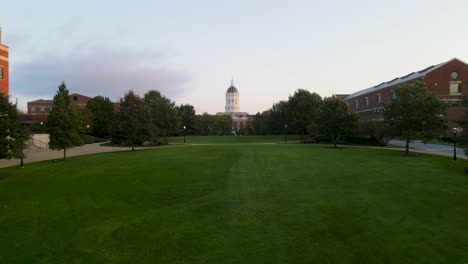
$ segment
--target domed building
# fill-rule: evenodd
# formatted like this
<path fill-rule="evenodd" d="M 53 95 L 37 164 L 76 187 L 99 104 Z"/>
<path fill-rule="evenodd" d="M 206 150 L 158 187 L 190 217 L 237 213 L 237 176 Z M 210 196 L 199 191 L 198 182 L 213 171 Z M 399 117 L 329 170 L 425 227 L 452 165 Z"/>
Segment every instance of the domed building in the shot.
<path fill-rule="evenodd" d="M 227 89 L 226 94 L 226 100 L 225 113 L 239 112 L 239 93 L 237 89 L 234 85 L 233 80 L 231 82 L 231 86 Z"/>
<path fill-rule="evenodd" d="M 237 133 L 241 129 L 247 128 L 250 118 L 249 113 L 245 112 L 240 112 L 240 95 L 238 89 L 234 85 L 233 79 L 230 86 L 226 92 L 226 97 L 225 112 L 220 112 L 216 115 L 231 115 L 232 119 L 232 126 L 233 132 Z"/>

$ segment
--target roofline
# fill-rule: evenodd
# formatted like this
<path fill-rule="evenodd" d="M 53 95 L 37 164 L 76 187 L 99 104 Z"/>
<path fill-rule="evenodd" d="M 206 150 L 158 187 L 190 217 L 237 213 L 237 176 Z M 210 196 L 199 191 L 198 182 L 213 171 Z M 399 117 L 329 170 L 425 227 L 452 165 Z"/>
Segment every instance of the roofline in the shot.
<path fill-rule="evenodd" d="M 426 70 L 428 71 L 421 70 L 425 73 L 421 73 L 417 71 L 415 72 L 410 73 L 406 75 L 402 75 L 405 77 L 409 77 L 414 74 L 420 74 L 420 76 L 414 77 L 402 82 L 396 83 L 392 85 L 386 86 L 384 84 L 388 83 L 386 82 L 383 82 L 375 86 L 370 87 L 365 89 L 363 89 L 351 94 L 342 100 L 348 100 L 354 98 L 358 96 L 364 95 L 387 88 L 402 84 L 419 79 L 422 77 L 424 77 L 429 73 L 453 61 L 458 61 L 468 66 L 468 64 L 465 62 L 455 57 L 451 59 L 447 61 L 436 65 L 430 66 L 429 67 L 431 68 Z M 398 77 L 397 77 L 388 82 L 389 84 L 390 83 L 402 78 Z M 370 89 L 374 89 L 374 90 L 364 93 L 358 95 L 358 93 L 360 93 L 364 91 Z M 384 87 L 379 88 L 377 87 L 382 86 Z"/>

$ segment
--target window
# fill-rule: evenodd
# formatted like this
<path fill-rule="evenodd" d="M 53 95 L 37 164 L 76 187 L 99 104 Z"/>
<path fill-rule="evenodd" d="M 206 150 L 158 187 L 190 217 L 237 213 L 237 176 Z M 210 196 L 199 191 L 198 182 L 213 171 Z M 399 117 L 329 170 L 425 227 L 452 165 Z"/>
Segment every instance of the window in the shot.
<path fill-rule="evenodd" d="M 450 95 L 459 95 L 461 92 L 461 83 L 458 82 L 454 83 L 456 82 L 452 83 L 451 81 L 450 86 Z"/>
<path fill-rule="evenodd" d="M 392 99 L 395 100 L 397 98 L 396 93 L 396 92 L 392 90 Z"/>
<path fill-rule="evenodd" d="M 383 95 L 379 94 L 377 96 L 377 102 L 378 104 L 382 104 L 382 96 Z"/>
<path fill-rule="evenodd" d="M 31 107 L 31 112 L 35 112 L 35 107 Z"/>
<path fill-rule="evenodd" d="M 460 101 L 452 101 L 450 106 L 452 107 L 456 107 L 456 108 L 460 106 Z"/>
<path fill-rule="evenodd" d="M 357 99 L 355 102 L 355 108 L 358 109 L 359 109 L 359 102 Z"/>
<path fill-rule="evenodd" d="M 3 72 L 3 67 L 0 67 L 0 80 L 3 79 L 4 79 Z"/>
<path fill-rule="evenodd" d="M 367 108 L 369 105 L 369 98 L 367 97 L 365 97 L 365 104 Z"/>
<path fill-rule="evenodd" d="M 73 101 L 77 101 L 78 99 L 77 95 L 76 97 L 75 95 L 73 98 Z"/>
<path fill-rule="evenodd" d="M 40 111 L 42 112 L 45 112 L 45 107 L 40 107 Z"/>

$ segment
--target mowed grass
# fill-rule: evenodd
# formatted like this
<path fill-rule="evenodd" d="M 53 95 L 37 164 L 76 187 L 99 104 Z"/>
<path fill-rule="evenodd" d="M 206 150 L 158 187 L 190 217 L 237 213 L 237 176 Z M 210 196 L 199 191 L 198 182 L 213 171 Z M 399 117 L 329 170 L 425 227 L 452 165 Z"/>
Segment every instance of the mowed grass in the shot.
<path fill-rule="evenodd" d="M 198 136 L 186 135 L 186 144 L 229 144 L 252 143 L 284 143 L 285 137 L 284 135 L 256 135 L 234 136 Z M 168 139 L 169 143 L 184 143 L 184 138 L 182 135 L 177 137 L 169 137 Z M 288 142 L 300 140 L 300 136 L 296 135 L 288 135 L 287 140 Z"/>
<path fill-rule="evenodd" d="M 403 157 L 394 151 L 356 148 L 337 149 L 308 145 L 281 145 L 217 146 L 181 146 L 140 151 L 93 155 L 71 158 L 65 162 L 53 161 L 30 164 L 24 169 L 14 168 L 0 169 L 0 173 L 9 177 L 0 181 L 0 263 L 464 263 L 468 262 L 468 178 L 463 169 L 468 165 L 466 161 L 451 162 L 450 158 L 433 156 Z"/>

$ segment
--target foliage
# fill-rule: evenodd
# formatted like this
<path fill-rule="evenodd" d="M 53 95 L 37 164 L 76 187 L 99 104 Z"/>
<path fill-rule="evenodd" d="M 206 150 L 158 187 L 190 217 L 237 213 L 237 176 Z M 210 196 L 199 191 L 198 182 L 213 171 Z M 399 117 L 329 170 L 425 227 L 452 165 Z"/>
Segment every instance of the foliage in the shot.
<path fill-rule="evenodd" d="M 185 105 L 183 104 L 176 108 L 178 109 L 177 110 L 181 127 L 185 126 L 186 128 L 184 132 L 184 133 L 189 134 L 190 134 L 194 133 L 196 124 L 196 113 L 194 107 L 194 106 L 187 104 Z"/>
<path fill-rule="evenodd" d="M 24 150 L 26 146 L 26 142 L 29 138 L 29 131 L 23 126 L 22 126 L 18 120 L 17 106 L 8 101 L 8 97 L 4 96 L 0 92 L 0 159 L 6 159 L 17 158 L 21 159 L 25 157 L 23 150 Z"/>
<path fill-rule="evenodd" d="M 91 112 L 92 116 L 92 123 L 90 128 L 93 136 L 104 138 L 109 137 L 111 133 L 112 125 L 114 121 L 115 117 L 115 113 L 113 104 L 109 98 L 101 96 L 96 96 L 88 101 L 86 108 Z"/>
<path fill-rule="evenodd" d="M 77 114 L 74 110 L 69 97 L 69 92 L 64 82 L 62 82 L 59 86 L 53 101 L 53 106 L 48 118 L 47 125 L 49 129 L 50 137 L 49 148 L 57 150 L 64 150 L 64 160 L 66 157 L 66 149 L 81 145 L 83 144 L 79 134 L 80 130 L 80 126 Z"/>
<path fill-rule="evenodd" d="M 202 135 L 214 135 L 216 134 L 216 130 L 215 123 L 216 123 L 214 115 L 210 115 L 206 112 L 201 115 L 197 116 L 197 131 Z"/>
<path fill-rule="evenodd" d="M 318 121 L 319 127 L 322 133 L 323 134 L 331 139 L 335 147 L 337 143 L 337 139 L 341 138 L 348 136 L 352 134 L 353 130 L 357 125 L 358 118 L 356 114 L 349 112 L 347 104 L 338 97 L 333 96 L 324 99 L 321 109 L 317 119 Z"/>
<path fill-rule="evenodd" d="M 153 142 L 157 142 L 157 136 L 163 136 L 166 144 L 167 142 L 167 136 L 172 133 L 179 131 L 180 127 L 180 122 L 178 113 L 174 103 L 170 99 L 166 97 L 161 95 L 159 91 L 152 90 L 147 92 L 144 96 L 144 102 L 147 106 L 149 111 L 150 117 L 149 121 L 150 123 L 150 129 Z"/>
<path fill-rule="evenodd" d="M 133 152 L 135 144 L 141 144 L 148 135 L 148 127 L 150 120 L 148 108 L 144 103 L 143 99 L 130 90 L 120 100 L 120 110 L 117 114 L 113 129 L 112 138 L 113 143 L 122 143 L 131 145 L 132 150 Z"/>
<path fill-rule="evenodd" d="M 232 131 L 232 119 L 231 115 L 216 115 L 215 118 L 215 124 L 216 134 L 219 135 L 231 135 Z"/>
<path fill-rule="evenodd" d="M 414 139 L 423 137 L 426 139 L 432 137 L 434 131 L 440 130 L 444 128 L 445 121 L 443 117 L 446 115 L 447 108 L 447 104 L 438 99 L 436 96 L 427 90 L 423 82 L 414 82 L 412 83 L 404 84 L 394 89 L 396 99 L 389 105 L 384 108 L 384 119 L 391 129 L 394 129 L 400 137 L 406 141 L 406 150 L 405 154 L 409 155 L 409 142 Z"/>
<path fill-rule="evenodd" d="M 322 98 L 316 93 L 311 93 L 308 91 L 303 89 L 299 89 L 293 94 L 295 95 L 289 97 L 287 110 L 288 122 L 288 129 L 295 131 L 302 136 L 307 132 L 307 127 L 312 123 L 316 122 L 319 115 L 320 110 L 322 103 Z"/>

